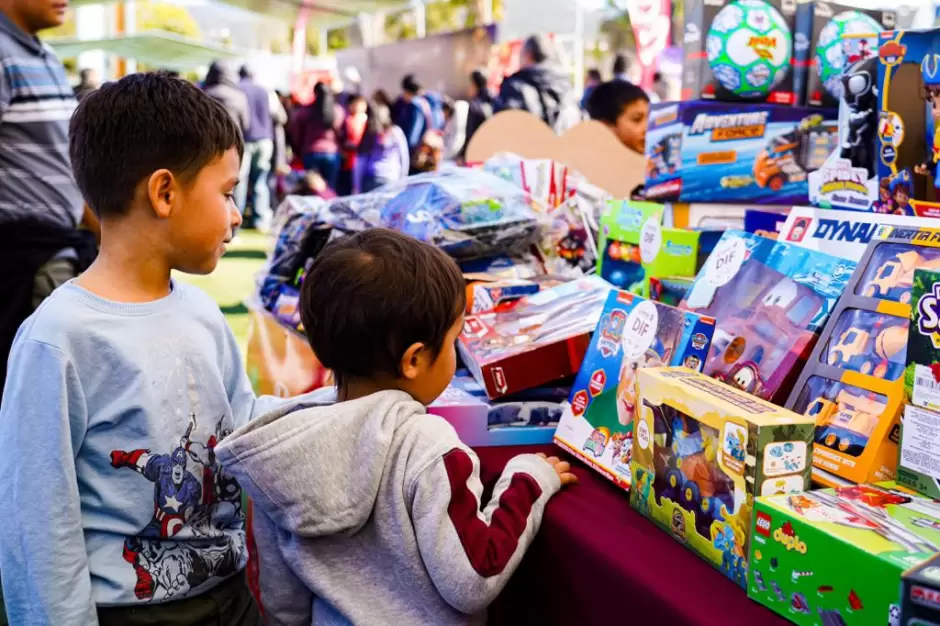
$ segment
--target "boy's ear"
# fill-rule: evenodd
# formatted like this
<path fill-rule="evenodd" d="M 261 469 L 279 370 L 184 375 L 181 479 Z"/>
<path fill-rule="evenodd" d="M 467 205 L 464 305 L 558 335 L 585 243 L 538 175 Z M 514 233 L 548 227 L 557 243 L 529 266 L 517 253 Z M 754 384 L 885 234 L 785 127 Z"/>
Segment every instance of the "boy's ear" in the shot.
<path fill-rule="evenodd" d="M 418 342 L 413 344 L 407 348 L 400 362 L 400 370 L 404 378 L 408 380 L 414 380 L 420 375 L 422 368 L 422 362 L 428 353 L 423 343 Z"/>
<path fill-rule="evenodd" d="M 174 202 L 177 191 L 177 182 L 171 171 L 167 169 L 161 169 L 154 172 L 147 181 L 147 194 L 156 216 L 164 219 L 169 217 L 172 212 Z"/>

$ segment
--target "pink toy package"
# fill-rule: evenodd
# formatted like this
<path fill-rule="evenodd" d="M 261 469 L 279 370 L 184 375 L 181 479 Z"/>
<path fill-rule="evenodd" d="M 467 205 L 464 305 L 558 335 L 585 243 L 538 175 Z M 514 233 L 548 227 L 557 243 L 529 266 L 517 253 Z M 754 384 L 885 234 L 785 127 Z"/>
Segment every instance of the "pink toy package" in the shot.
<path fill-rule="evenodd" d="M 814 346 L 819 333 L 855 269 L 854 262 L 739 231 L 726 231 L 682 302 L 680 308 L 716 318 L 716 329 L 703 372 L 761 398 L 779 403 L 785 400 L 796 374 Z"/>

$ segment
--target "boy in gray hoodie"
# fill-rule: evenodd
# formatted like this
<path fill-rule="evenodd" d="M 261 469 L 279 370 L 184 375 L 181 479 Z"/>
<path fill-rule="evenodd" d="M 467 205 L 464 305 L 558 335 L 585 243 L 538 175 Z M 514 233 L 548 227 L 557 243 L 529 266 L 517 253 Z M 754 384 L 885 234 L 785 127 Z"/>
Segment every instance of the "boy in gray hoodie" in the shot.
<path fill-rule="evenodd" d="M 337 385 L 335 401 L 271 413 L 232 433 L 216 450 L 217 457 L 253 500 L 261 603 L 268 624 L 290 626 L 356 624 L 435 625 L 484 623 L 486 608 L 504 587 L 537 532 L 547 500 L 565 484 L 576 482 L 567 463 L 537 455 L 521 455 L 509 461 L 488 503 L 483 503 L 478 459 L 444 419 L 426 414 L 425 408 L 450 384 L 456 365 L 455 342 L 462 329 L 465 294 L 463 278 L 455 263 L 438 249 L 396 232 L 376 228 L 332 243 L 323 250 L 305 279 L 301 304 L 302 321 L 313 350 L 323 364 L 333 370 Z"/>

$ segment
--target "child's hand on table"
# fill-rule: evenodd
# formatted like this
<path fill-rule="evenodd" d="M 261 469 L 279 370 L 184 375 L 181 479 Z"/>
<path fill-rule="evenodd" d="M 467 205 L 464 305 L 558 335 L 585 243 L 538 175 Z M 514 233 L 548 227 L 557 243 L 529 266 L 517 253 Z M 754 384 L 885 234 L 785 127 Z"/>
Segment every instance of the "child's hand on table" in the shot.
<path fill-rule="evenodd" d="M 545 460 L 548 464 L 552 465 L 555 471 L 559 476 L 562 486 L 564 486 L 577 483 L 579 478 L 570 471 L 570 463 L 561 460 L 556 456 L 548 457 L 543 453 L 538 453 L 538 456 Z"/>

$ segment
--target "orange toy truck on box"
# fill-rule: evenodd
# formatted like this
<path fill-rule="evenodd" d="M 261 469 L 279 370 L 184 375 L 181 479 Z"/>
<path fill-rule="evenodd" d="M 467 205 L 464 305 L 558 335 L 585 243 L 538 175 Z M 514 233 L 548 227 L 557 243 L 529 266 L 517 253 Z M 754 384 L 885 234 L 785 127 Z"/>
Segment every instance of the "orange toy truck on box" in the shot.
<path fill-rule="evenodd" d="M 829 486 L 853 482 L 861 483 L 895 479 L 897 465 L 900 413 L 906 401 L 904 384 L 912 282 L 915 268 L 940 266 L 940 229 L 923 229 L 883 226 L 876 232 L 786 403 L 791 410 L 813 417 L 816 421 L 813 479 Z"/>

